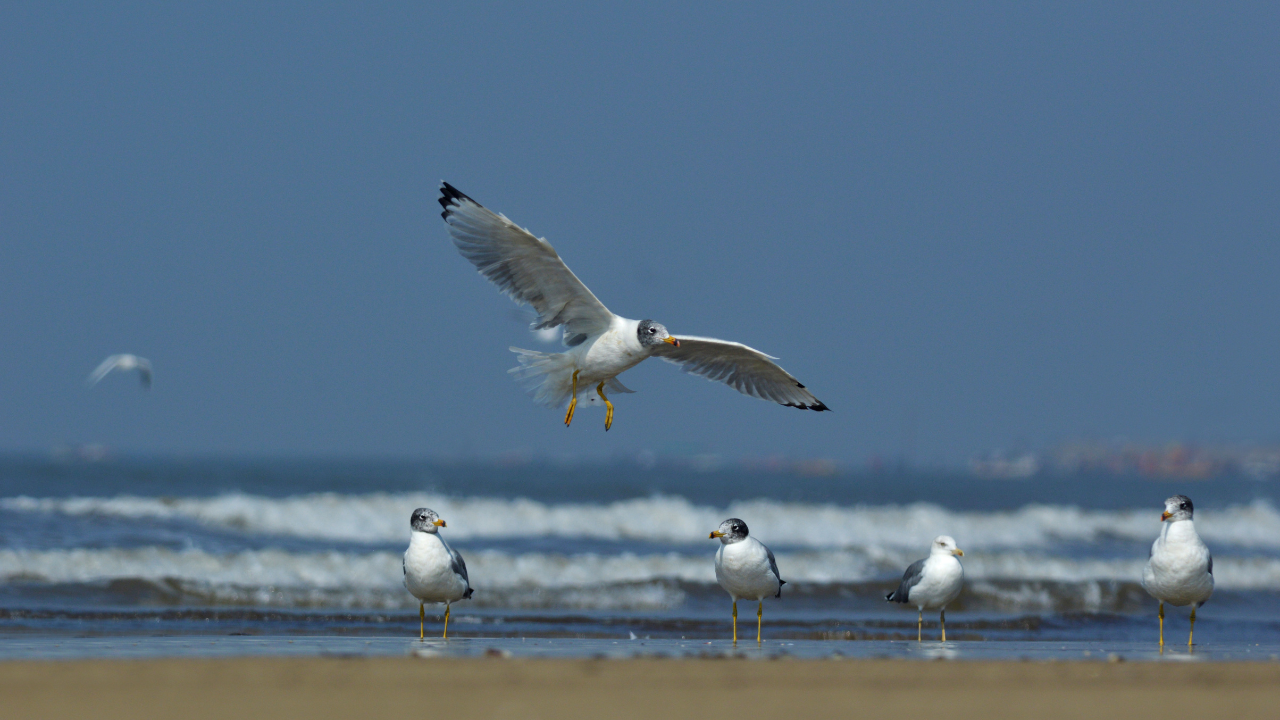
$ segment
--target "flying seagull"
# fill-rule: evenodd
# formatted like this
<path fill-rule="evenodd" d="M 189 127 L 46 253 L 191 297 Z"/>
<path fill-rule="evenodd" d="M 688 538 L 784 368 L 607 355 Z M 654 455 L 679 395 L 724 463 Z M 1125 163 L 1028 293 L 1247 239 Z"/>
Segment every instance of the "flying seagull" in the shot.
<path fill-rule="evenodd" d="M 87 386 L 93 387 L 108 374 L 115 370 L 126 372 L 136 369 L 139 371 L 139 378 L 144 389 L 149 389 L 152 381 L 152 368 L 149 360 L 132 354 L 118 354 L 107 357 L 89 376 L 86 381 Z"/>
<path fill-rule="evenodd" d="M 737 599 L 756 599 L 758 603 L 757 624 L 757 642 L 761 643 L 762 610 L 764 597 L 781 597 L 781 587 L 786 581 L 781 579 L 775 557 L 771 550 L 755 538 L 749 536 L 747 525 L 741 519 L 731 518 L 721 523 L 717 530 L 711 532 L 708 538 L 720 538 L 721 545 L 717 550 L 714 567 L 718 583 L 731 595 L 733 602 L 733 642 L 737 644 Z"/>
<path fill-rule="evenodd" d="M 1191 649 L 1197 608 L 1206 603 L 1214 590 L 1213 563 L 1211 553 L 1196 531 L 1193 519 L 1194 507 L 1190 498 L 1182 494 L 1166 499 L 1160 536 L 1153 542 L 1148 562 L 1144 569 L 1142 583 L 1145 589 L 1159 601 L 1160 647 L 1163 651 L 1164 604 L 1167 602 L 1175 606 L 1191 605 L 1190 626 L 1187 648 Z"/>
<path fill-rule="evenodd" d="M 914 605 L 918 608 L 918 642 L 922 640 L 922 614 L 924 608 L 940 608 L 941 641 L 945 643 L 945 607 L 959 595 L 963 582 L 963 569 L 957 557 L 965 555 L 951 536 L 939 536 L 934 539 L 929 557 L 914 562 L 906 569 L 899 587 L 886 595 L 886 601 Z"/>
<path fill-rule="evenodd" d="M 443 637 L 447 639 L 447 628 L 452 601 L 471 598 L 473 591 L 470 585 L 465 562 L 460 554 L 449 546 L 437 530 L 447 525 L 432 509 L 418 508 L 411 514 L 411 531 L 410 544 L 404 555 L 402 563 L 405 587 L 420 603 L 420 641 L 424 638 L 425 602 L 446 603 Z"/>
<path fill-rule="evenodd" d="M 631 320 L 612 314 L 572 272 L 549 243 L 481 205 L 446 182 L 442 183 L 439 201 L 448 230 L 459 252 L 504 293 L 518 303 L 529 305 L 539 314 L 531 329 L 562 328 L 561 341 L 569 350 L 563 353 L 545 353 L 511 347 L 521 365 L 509 371 L 527 385 L 536 403 L 555 408 L 568 403 L 564 423 L 571 424 L 578 401 L 594 405 L 597 396 L 606 407 L 605 430 L 611 427 L 614 409 L 605 392 L 631 393 L 616 377 L 645 359 L 655 356 L 682 366 L 688 372 L 726 384 L 747 395 L 804 410 L 830 410 L 799 381 L 773 362 L 775 358 L 736 342 L 689 336 L 673 337 L 663 325 L 652 320 Z"/>

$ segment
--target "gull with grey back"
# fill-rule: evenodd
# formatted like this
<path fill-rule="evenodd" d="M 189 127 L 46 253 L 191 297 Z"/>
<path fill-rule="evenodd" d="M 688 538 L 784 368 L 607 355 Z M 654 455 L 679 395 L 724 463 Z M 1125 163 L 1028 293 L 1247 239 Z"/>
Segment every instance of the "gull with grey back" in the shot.
<path fill-rule="evenodd" d="M 715 570 L 717 581 L 731 596 L 733 603 L 733 643 L 737 643 L 737 599 L 756 599 L 758 603 L 757 624 L 757 642 L 761 643 L 763 597 L 781 598 L 781 586 L 787 582 L 781 579 L 776 560 L 771 550 L 755 538 L 750 536 L 746 523 L 738 518 L 730 518 L 721 523 L 717 530 L 711 532 L 709 538 L 718 538 L 721 543 L 715 557 Z"/>
<path fill-rule="evenodd" d="M 672 336 L 664 325 L 650 320 L 631 320 L 612 314 L 568 267 L 549 243 L 483 206 L 445 182 L 439 199 L 444 220 L 457 250 L 504 293 L 518 303 L 529 305 L 539 315 L 531 327 L 536 330 L 560 327 L 565 353 L 547 353 L 511 347 L 520 364 L 510 372 L 527 386 L 535 402 L 554 409 L 568 403 L 564 423 L 571 424 L 578 403 L 606 406 L 605 429 L 611 428 L 614 408 L 606 393 L 631 393 L 616 377 L 651 356 L 681 365 L 687 372 L 724 383 L 745 394 L 798 409 L 820 411 L 829 409 L 795 378 L 773 362 L 775 358 L 736 342 L 690 336 Z"/>
<path fill-rule="evenodd" d="M 446 607 L 442 637 L 447 639 L 447 630 L 452 602 L 471 598 L 473 591 L 470 585 L 466 565 L 461 555 L 449 545 L 439 533 L 439 528 L 446 527 L 446 523 L 430 508 L 418 508 L 412 512 L 410 544 L 404 555 L 402 563 L 404 585 L 408 592 L 420 601 L 420 640 L 424 639 L 425 602 L 445 603 Z"/>
<path fill-rule="evenodd" d="M 1191 606 L 1188 650 L 1192 649 L 1196 610 L 1210 598 L 1214 589 L 1213 562 L 1211 553 L 1196 531 L 1193 518 L 1194 507 L 1190 498 L 1184 495 L 1176 495 L 1166 499 L 1160 535 L 1153 543 L 1147 563 L 1144 568 L 1142 582 L 1145 589 L 1159 601 L 1160 648 L 1163 652 L 1164 603 L 1176 606 Z"/>
<path fill-rule="evenodd" d="M 940 608 L 941 641 L 946 642 L 945 623 L 945 607 L 959 595 L 963 585 L 963 567 L 957 558 L 965 554 L 957 547 L 954 539 L 949 536 L 937 536 L 931 546 L 930 555 L 913 563 L 906 569 L 899 587 L 885 596 L 887 601 L 917 606 L 918 612 L 917 640 L 922 642 L 923 609 Z"/>

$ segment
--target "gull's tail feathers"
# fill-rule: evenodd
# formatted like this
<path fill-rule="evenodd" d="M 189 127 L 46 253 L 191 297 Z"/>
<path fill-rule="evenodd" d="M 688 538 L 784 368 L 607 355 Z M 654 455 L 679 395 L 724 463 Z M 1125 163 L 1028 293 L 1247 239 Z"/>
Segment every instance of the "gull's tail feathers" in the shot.
<path fill-rule="evenodd" d="M 536 404 L 551 408 L 566 406 L 573 393 L 574 358 L 568 353 L 546 353 L 514 347 L 509 350 L 516 354 L 520 365 L 507 371 L 525 387 Z M 578 388 L 579 404 L 604 406 L 593 384 L 582 381 L 581 376 Z M 623 385 L 615 377 L 604 382 L 607 394 L 634 392 Z"/>
<path fill-rule="evenodd" d="M 511 351 L 517 354 L 518 366 L 508 371 L 519 383 L 525 387 L 535 403 L 546 407 L 555 408 L 566 405 L 572 393 L 572 377 L 574 369 L 573 357 L 565 353 L 546 353 L 514 347 L 510 347 Z"/>

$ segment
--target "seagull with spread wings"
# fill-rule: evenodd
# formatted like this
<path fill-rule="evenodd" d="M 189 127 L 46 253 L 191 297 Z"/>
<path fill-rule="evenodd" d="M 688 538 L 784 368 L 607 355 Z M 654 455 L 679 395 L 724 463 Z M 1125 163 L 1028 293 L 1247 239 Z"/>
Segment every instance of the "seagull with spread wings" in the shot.
<path fill-rule="evenodd" d="M 597 396 L 606 407 L 605 430 L 611 427 L 614 409 L 605 392 L 632 393 L 616 377 L 649 357 L 659 357 L 707 379 L 722 382 L 747 395 L 804 410 L 830 410 L 801 383 L 774 362 L 774 358 L 740 343 L 690 336 L 673 337 L 663 325 L 648 319 L 636 321 L 612 314 L 572 272 L 549 243 L 486 208 L 447 183 L 442 183 L 439 201 L 448 230 L 459 252 L 504 293 L 518 303 L 530 305 L 538 314 L 533 330 L 562 327 L 562 343 L 569 351 L 551 354 L 511 347 L 521 364 L 510 372 L 527 385 L 536 402 L 552 408 L 568 403 L 564 423 L 570 425 L 578 403 L 595 404 Z"/>
<path fill-rule="evenodd" d="M 129 372 L 135 369 L 139 371 L 139 378 L 143 389 L 150 389 L 152 382 L 152 366 L 148 359 L 131 354 L 116 354 L 108 357 L 86 378 L 86 385 L 91 388 L 113 371 Z"/>

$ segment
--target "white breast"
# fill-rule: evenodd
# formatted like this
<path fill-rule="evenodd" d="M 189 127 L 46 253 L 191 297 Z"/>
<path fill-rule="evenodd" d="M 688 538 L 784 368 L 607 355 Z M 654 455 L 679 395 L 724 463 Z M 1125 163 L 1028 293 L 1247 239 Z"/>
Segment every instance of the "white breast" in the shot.
<path fill-rule="evenodd" d="M 720 546 L 715 559 L 716 576 L 719 583 L 734 599 L 752 599 L 756 600 L 776 595 L 780 586 L 778 579 L 773 573 L 765 546 L 753 538 L 749 537 L 740 542 Z"/>
<path fill-rule="evenodd" d="M 404 555 L 404 585 L 413 596 L 425 602 L 450 602 L 462 599 L 467 587 L 466 581 L 453 570 L 452 556 L 446 543 L 437 533 L 412 532 L 409 546 Z"/>
<path fill-rule="evenodd" d="M 931 553 L 925 564 L 920 582 L 911 588 L 908 594 L 909 604 L 925 608 L 942 608 L 954 600 L 959 594 L 963 586 L 963 568 L 958 558 L 949 553 Z"/>
<path fill-rule="evenodd" d="M 593 385 L 616 376 L 647 358 L 650 353 L 639 343 L 638 334 L 639 321 L 615 317 L 610 328 L 597 338 L 574 349 L 573 353 L 580 373 L 579 378 L 580 388 L 584 383 Z"/>
<path fill-rule="evenodd" d="M 1176 606 L 1204 603 L 1211 596 L 1214 586 L 1213 576 L 1208 572 L 1210 556 L 1208 549 L 1195 531 L 1193 522 L 1189 519 L 1165 523 L 1160 536 L 1153 544 L 1151 556 L 1143 572 L 1143 586 L 1153 597 Z"/>

